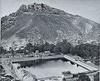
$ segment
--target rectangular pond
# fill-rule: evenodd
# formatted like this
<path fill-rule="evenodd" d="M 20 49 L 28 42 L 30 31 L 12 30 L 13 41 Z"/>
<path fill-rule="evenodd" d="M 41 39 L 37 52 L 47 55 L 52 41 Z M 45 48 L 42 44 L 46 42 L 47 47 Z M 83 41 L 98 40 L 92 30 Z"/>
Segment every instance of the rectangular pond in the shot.
<path fill-rule="evenodd" d="M 66 71 L 70 71 L 70 72 L 75 74 L 78 73 L 84 72 L 87 71 L 87 70 L 79 66 L 76 65 L 78 64 L 75 64 L 69 61 L 64 58 L 60 58 L 56 59 L 48 59 L 50 60 L 46 59 L 48 60 L 44 59 L 46 60 L 41 59 L 28 61 L 18 62 L 14 62 L 13 65 L 16 70 L 17 77 L 18 75 L 21 79 L 23 75 L 22 70 L 25 70 L 29 72 L 34 75 L 36 75 L 37 78 L 41 78 L 55 76 L 62 76 L 62 72 Z"/>

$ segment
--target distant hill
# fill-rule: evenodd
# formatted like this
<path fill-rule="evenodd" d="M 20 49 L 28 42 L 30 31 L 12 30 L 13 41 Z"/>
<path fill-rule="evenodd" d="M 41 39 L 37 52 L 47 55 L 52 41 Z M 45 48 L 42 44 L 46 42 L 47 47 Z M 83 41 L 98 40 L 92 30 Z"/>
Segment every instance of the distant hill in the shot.
<path fill-rule="evenodd" d="M 65 12 L 61 10 L 50 7 L 44 4 L 39 4 L 33 3 L 35 4 L 27 5 L 22 5 L 16 12 L 9 15 L 1 18 L 1 24 L 2 40 L 3 44 L 7 44 L 14 43 L 14 41 L 18 41 L 17 42 L 21 40 L 21 41 L 23 40 L 28 42 L 37 43 L 42 43 L 46 41 L 51 43 L 55 43 L 64 39 L 66 39 L 71 43 L 74 45 L 78 44 L 79 43 L 84 42 L 95 41 L 100 42 L 100 24 L 99 24 L 95 22 L 85 18 L 77 15 L 73 15 Z"/>

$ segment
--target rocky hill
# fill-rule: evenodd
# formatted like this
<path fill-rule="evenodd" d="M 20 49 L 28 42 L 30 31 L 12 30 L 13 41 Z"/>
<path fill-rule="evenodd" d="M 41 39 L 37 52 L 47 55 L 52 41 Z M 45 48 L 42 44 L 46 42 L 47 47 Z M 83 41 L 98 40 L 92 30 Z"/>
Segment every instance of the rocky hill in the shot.
<path fill-rule="evenodd" d="M 74 45 L 78 44 L 79 43 L 91 41 L 95 41 L 100 42 L 100 24 L 99 24 L 95 22 L 85 18 L 77 15 L 73 15 L 65 12 L 61 10 L 50 7 L 44 4 L 39 4 L 33 3 L 35 4 L 27 5 L 22 5 L 16 12 L 11 14 L 8 16 L 2 17 L 1 20 L 2 40 L 3 44 L 9 44 L 7 45 L 14 43 L 14 41 L 19 42 L 20 40 L 20 44 L 22 41 L 27 42 L 38 43 L 42 43 L 46 41 L 51 43 L 55 43 L 64 39 L 66 39 L 71 43 Z"/>

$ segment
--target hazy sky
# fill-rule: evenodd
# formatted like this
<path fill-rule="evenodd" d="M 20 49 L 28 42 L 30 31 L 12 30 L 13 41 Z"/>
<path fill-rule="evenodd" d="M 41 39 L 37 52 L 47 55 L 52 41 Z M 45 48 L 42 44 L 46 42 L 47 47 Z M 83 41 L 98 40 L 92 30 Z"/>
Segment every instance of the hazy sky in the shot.
<path fill-rule="evenodd" d="M 0 10 L 1 14 L 0 12 L 0 17 L 7 15 L 8 15 L 13 12 L 14 12 L 19 8 L 21 4 L 28 4 L 36 2 L 44 3 L 48 5 L 56 8 L 61 9 L 69 13 L 82 16 L 97 22 L 100 23 L 100 0 L 0 0 L 0 6 L 1 4 L 0 8 L 1 6 Z"/>

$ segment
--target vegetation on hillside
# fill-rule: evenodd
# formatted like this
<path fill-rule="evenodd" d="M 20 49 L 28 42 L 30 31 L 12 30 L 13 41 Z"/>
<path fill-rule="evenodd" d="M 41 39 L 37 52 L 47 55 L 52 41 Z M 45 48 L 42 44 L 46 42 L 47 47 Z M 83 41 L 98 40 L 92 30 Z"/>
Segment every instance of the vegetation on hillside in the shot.
<path fill-rule="evenodd" d="M 63 53 L 61 54 L 69 54 L 69 53 L 73 55 L 77 55 L 83 58 L 88 59 L 95 59 L 93 60 L 98 59 L 100 58 L 98 57 L 100 54 L 100 44 L 96 45 L 85 43 L 87 44 L 81 44 L 74 47 L 68 42 L 66 41 L 68 40 L 63 40 L 62 42 L 58 42 L 56 45 L 52 44 L 50 44 L 47 42 L 43 44 L 37 44 L 33 45 L 30 43 L 26 44 L 26 46 L 18 49 L 19 50 L 15 50 L 11 47 L 10 46 L 9 51 L 6 50 L 2 47 L 0 47 L 0 54 L 4 54 L 3 55 L 7 53 L 12 53 L 13 54 L 20 53 L 29 54 L 36 51 L 37 50 L 40 52 L 50 51 L 52 53 L 59 54 Z"/>

